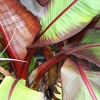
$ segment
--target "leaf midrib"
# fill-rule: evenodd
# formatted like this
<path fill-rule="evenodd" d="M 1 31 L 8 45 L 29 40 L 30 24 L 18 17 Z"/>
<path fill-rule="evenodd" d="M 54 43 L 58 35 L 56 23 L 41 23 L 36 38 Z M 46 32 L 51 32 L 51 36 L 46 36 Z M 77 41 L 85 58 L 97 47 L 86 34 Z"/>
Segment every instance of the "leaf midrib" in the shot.
<path fill-rule="evenodd" d="M 35 40 L 36 43 L 44 33 L 57 21 L 65 12 L 69 10 L 69 8 L 70 8 L 75 4 L 77 4 L 75 3 L 79 0 L 75 0 L 67 7 L 55 18 L 54 19 L 45 29 Z"/>

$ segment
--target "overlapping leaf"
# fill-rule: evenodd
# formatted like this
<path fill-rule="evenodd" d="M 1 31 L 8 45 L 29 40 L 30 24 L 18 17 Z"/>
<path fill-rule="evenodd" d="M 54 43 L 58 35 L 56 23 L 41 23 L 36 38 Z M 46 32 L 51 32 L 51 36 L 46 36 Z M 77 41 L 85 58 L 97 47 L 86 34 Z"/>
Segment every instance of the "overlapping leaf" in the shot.
<path fill-rule="evenodd" d="M 13 82 L 14 84 L 15 79 L 9 76 L 6 76 L 2 83 L 0 85 L 0 99 L 3 100 L 44 100 L 44 97 L 42 93 L 40 92 L 34 91 L 36 90 L 29 89 L 29 88 L 25 86 L 25 80 L 22 79 L 18 81 L 16 85 L 15 86 L 10 99 L 8 99 L 9 93 L 11 90 L 10 90 L 12 86 Z"/>
<path fill-rule="evenodd" d="M 68 59 L 67 59 L 61 69 L 61 78 L 62 82 L 63 94 L 63 100 L 92 100 L 92 99 L 85 85 L 79 72 L 75 65 Z M 85 71 L 86 74 L 93 88 L 95 94 L 98 99 L 99 100 L 100 96 L 100 73 L 98 72 Z"/>
<path fill-rule="evenodd" d="M 100 66 L 100 48 L 98 45 L 97 47 L 93 47 L 86 49 L 80 50 L 82 51 L 74 52 L 73 54 L 78 57 L 86 59 L 92 62 L 93 62 L 99 66 Z M 93 44 L 100 43 L 100 30 L 96 30 L 98 27 L 99 29 L 100 22 L 100 20 L 95 27 L 95 29 L 93 29 L 93 28 L 89 30 L 79 43 L 81 44 L 85 44 L 85 45 L 89 44 Z"/>
<path fill-rule="evenodd" d="M 70 37 L 74 35 L 83 29 L 94 17 L 100 13 L 99 0 L 81 0 L 51 0 L 51 1 L 41 12 L 39 16 L 40 18 L 40 22 L 42 26 L 42 29 L 39 35 L 38 40 L 38 41 L 31 46 L 30 47 L 38 46 L 42 46 L 59 42 Z"/>

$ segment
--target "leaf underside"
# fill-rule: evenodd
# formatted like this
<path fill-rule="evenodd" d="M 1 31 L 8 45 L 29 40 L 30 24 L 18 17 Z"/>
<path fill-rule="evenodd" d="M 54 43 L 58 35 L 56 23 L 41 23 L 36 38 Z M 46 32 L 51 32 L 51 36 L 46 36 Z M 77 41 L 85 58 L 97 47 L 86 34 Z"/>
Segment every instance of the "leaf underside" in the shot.
<path fill-rule="evenodd" d="M 38 38 L 36 42 L 31 46 L 29 47 L 41 46 L 39 47 L 43 46 L 56 43 L 66 39 L 76 34 L 81 31 L 84 27 L 86 27 L 89 23 L 95 16 L 99 14 L 100 11 L 99 2 L 100 4 L 99 0 L 90 0 L 92 1 L 86 0 L 55 0 L 51 0 L 51 2 L 44 8 L 43 9 L 40 13 L 39 18 L 40 16 L 40 22 L 42 26 L 42 28 Z"/>
<path fill-rule="evenodd" d="M 68 59 L 67 59 L 61 69 L 61 78 L 62 82 L 63 94 L 63 100 L 92 100 L 92 99 L 85 85 L 79 72 L 75 65 Z M 98 72 L 85 71 L 86 74 L 93 88 L 95 94 L 98 99 L 100 98 L 100 87 L 99 89 L 100 85 L 100 73 Z"/>

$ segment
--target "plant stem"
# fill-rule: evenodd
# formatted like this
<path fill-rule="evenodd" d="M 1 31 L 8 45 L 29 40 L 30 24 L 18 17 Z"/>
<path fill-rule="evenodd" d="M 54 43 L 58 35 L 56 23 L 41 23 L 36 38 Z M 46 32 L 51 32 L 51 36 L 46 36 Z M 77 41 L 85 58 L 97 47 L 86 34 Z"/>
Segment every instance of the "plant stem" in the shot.
<path fill-rule="evenodd" d="M 20 71 L 21 67 L 20 63 L 15 61 L 14 64 L 16 66 L 13 67 L 16 77 L 19 78 Z M 0 30 L 2 34 L 6 45 L 8 45 L 9 41 L 5 32 L 2 26 L 0 24 Z M 8 50 L 10 55 L 13 59 L 17 59 L 17 58 L 12 49 L 10 45 L 9 45 L 7 49 Z"/>
<path fill-rule="evenodd" d="M 20 78 L 22 78 L 26 80 L 29 80 L 27 79 L 28 77 L 28 69 L 32 58 L 36 50 L 37 49 L 29 49 L 25 59 L 25 61 L 29 62 L 27 63 L 23 63 L 20 73 Z"/>

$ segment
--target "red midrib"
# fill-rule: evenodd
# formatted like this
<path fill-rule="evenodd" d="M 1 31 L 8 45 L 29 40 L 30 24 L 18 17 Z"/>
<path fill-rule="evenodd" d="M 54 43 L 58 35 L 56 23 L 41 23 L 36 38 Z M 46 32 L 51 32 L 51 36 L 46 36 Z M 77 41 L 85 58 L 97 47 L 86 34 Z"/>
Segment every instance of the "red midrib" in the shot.
<path fill-rule="evenodd" d="M 8 95 L 8 99 L 6 100 L 10 100 L 15 87 L 19 80 L 17 78 L 13 83 L 11 87 Z"/>
<path fill-rule="evenodd" d="M 52 24 L 56 22 L 65 12 L 69 10 L 69 8 L 70 8 L 79 0 L 75 0 L 67 7 L 54 19 L 46 28 L 39 36 L 38 35 L 34 42 L 37 42 L 40 37 L 52 26 Z"/>
<path fill-rule="evenodd" d="M 91 84 L 88 79 L 82 67 L 78 61 L 76 60 L 74 60 L 76 64 L 82 78 L 90 94 L 92 98 L 92 100 L 98 100 L 95 94 Z"/>

